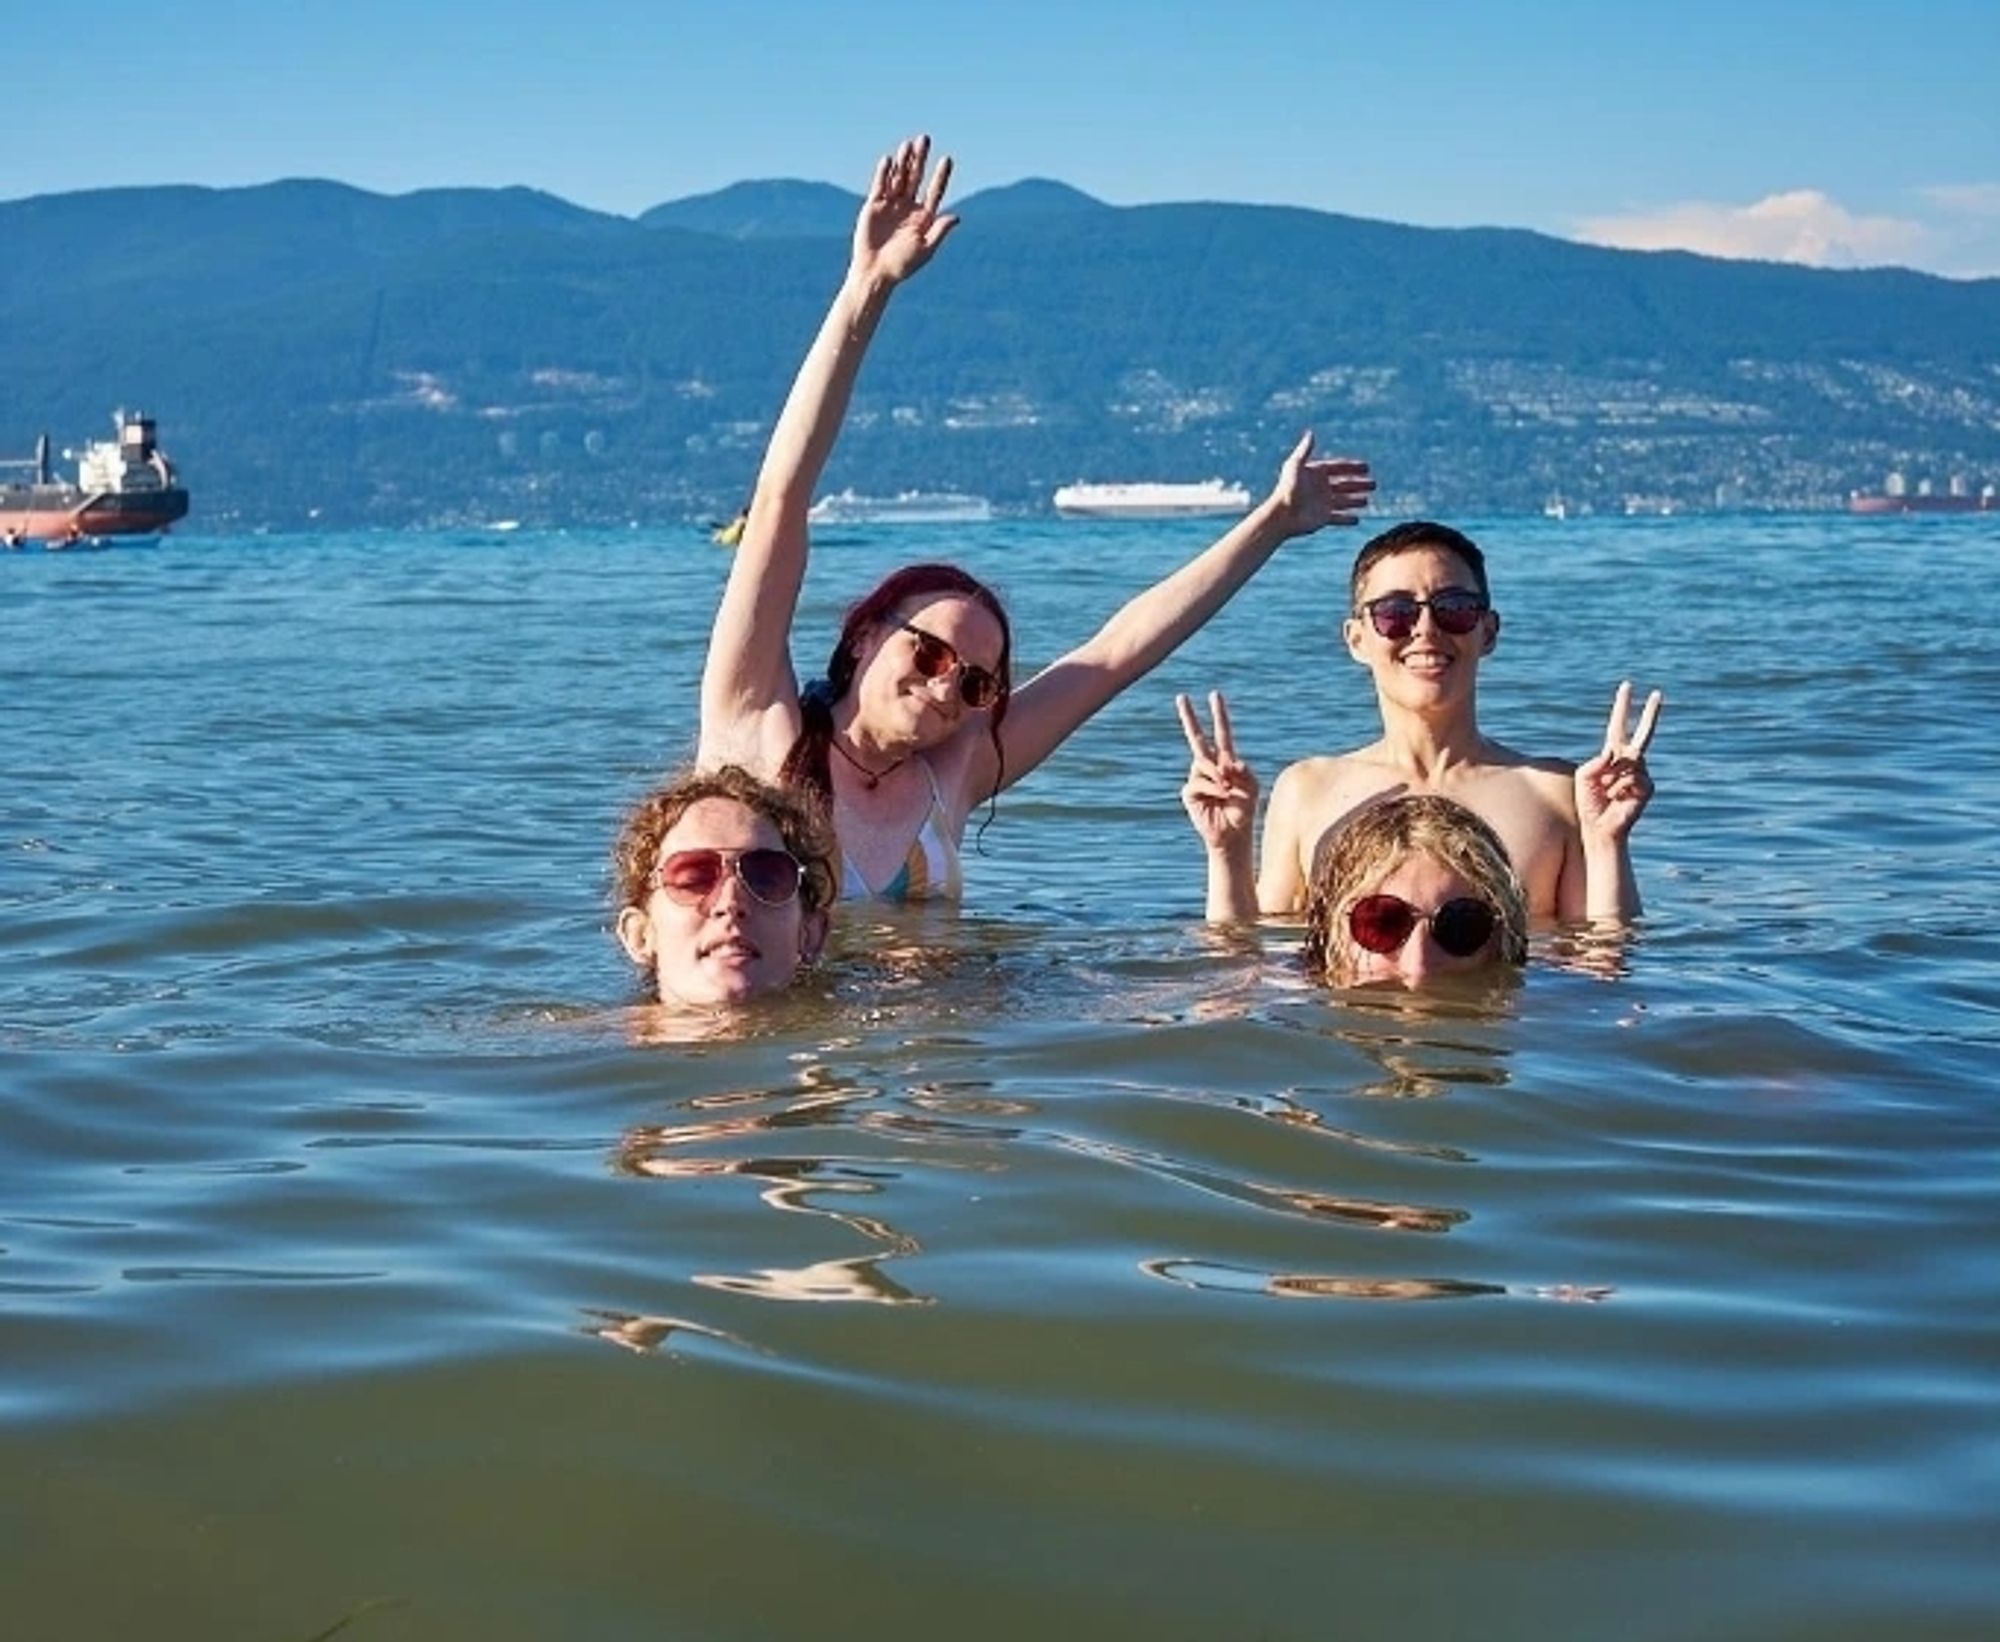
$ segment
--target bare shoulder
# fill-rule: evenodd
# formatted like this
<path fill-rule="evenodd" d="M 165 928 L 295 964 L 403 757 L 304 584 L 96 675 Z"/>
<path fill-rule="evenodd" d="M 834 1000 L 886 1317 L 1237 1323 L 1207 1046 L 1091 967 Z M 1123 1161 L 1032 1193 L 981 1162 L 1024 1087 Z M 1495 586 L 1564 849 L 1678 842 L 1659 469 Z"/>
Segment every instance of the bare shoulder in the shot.
<path fill-rule="evenodd" d="M 1530 755 L 1498 743 L 1491 743 L 1486 761 L 1491 781 L 1532 794 L 1566 811 L 1573 807 L 1573 787 L 1576 765 L 1571 761 L 1555 757 Z"/>
<path fill-rule="evenodd" d="M 1273 802 L 1283 800 L 1296 807 L 1314 806 L 1333 796 L 1355 789 L 1365 789 L 1387 778 L 1381 766 L 1367 757 L 1367 749 L 1343 754 L 1311 756 L 1294 762 L 1282 770 L 1273 789 Z"/>
<path fill-rule="evenodd" d="M 1481 762 L 1497 771 L 1516 772 L 1532 780 L 1558 780 L 1566 782 L 1573 778 L 1576 766 L 1573 762 L 1561 758 L 1529 754 L 1488 738 Z"/>
<path fill-rule="evenodd" d="M 1533 905 L 1553 905 L 1555 877 L 1578 829 L 1572 764 L 1560 759 L 1528 757 L 1497 747 L 1498 756 L 1489 761 L 1459 795 L 1499 832 L 1530 891 Z"/>
<path fill-rule="evenodd" d="M 1407 777 L 1365 747 L 1347 754 L 1315 756 L 1298 761 L 1283 770 L 1271 795 L 1269 822 L 1289 829 L 1296 840 L 1303 872 L 1318 841 L 1328 830 L 1374 799 L 1408 790 Z"/>

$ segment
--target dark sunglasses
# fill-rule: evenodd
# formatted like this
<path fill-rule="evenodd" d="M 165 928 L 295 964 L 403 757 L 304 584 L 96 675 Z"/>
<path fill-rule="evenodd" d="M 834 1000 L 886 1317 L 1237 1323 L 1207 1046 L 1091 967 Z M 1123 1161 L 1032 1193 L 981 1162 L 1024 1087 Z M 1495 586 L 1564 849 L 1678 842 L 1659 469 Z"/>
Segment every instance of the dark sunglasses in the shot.
<path fill-rule="evenodd" d="M 1498 921 L 1495 909 L 1483 900 L 1470 897 L 1454 898 L 1427 915 L 1399 896 L 1376 893 L 1355 902 L 1348 913 L 1349 931 L 1357 945 L 1378 956 L 1398 955 L 1419 923 L 1427 922 L 1438 946 L 1451 957 L 1469 958 L 1483 950 L 1492 938 Z"/>
<path fill-rule="evenodd" d="M 753 899 L 772 908 L 790 903 L 799 893 L 805 869 L 787 850 L 763 847 L 739 851 L 700 848 L 678 851 L 666 857 L 655 871 L 655 882 L 670 898 L 694 907 L 708 902 L 731 871 Z"/>
<path fill-rule="evenodd" d="M 1377 633 L 1392 640 L 1407 639 L 1415 630 L 1422 610 L 1429 609 L 1438 628 L 1449 635 L 1464 636 L 1476 628 L 1489 608 L 1488 601 L 1476 592 L 1459 588 L 1446 588 L 1424 600 L 1406 592 L 1393 592 L 1365 602 L 1362 606 Z"/>
<path fill-rule="evenodd" d="M 956 672 L 959 693 L 967 706 L 975 710 L 985 709 L 996 703 L 1002 692 L 1001 682 L 995 674 L 982 666 L 965 663 L 951 644 L 907 622 L 898 625 L 916 640 L 913 652 L 913 666 L 924 679 L 933 680 Z"/>

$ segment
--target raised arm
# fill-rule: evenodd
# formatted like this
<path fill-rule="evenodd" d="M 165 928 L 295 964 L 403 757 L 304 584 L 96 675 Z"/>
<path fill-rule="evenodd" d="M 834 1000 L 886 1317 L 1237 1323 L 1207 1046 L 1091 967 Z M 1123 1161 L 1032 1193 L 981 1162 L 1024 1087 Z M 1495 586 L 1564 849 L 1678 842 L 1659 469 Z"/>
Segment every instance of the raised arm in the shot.
<path fill-rule="evenodd" d="M 1180 796 L 1189 819 L 1205 848 L 1207 863 L 1205 917 L 1212 923 L 1254 923 L 1258 913 L 1253 866 L 1253 825 L 1258 794 L 1256 775 L 1236 752 L 1227 705 L 1220 692 L 1210 692 L 1209 701 L 1214 727 L 1213 740 L 1203 732 L 1197 713 L 1186 694 L 1176 696 L 1177 710 L 1190 753 L 1190 770 Z"/>
<path fill-rule="evenodd" d="M 790 629 L 808 558 L 808 508 L 845 416 L 863 358 L 896 286 L 926 264 L 959 220 L 940 211 L 953 163 L 944 157 L 926 182 L 930 139 L 916 136 L 879 161 L 856 224 L 848 270 L 790 390 L 767 449 L 714 624 L 702 681 L 699 763 L 739 762 L 766 776 L 777 768 L 799 730 L 797 684 L 790 658 Z"/>
<path fill-rule="evenodd" d="M 1174 573 L 1129 601 L 1090 639 L 1043 670 L 1014 694 L 1001 733 L 1005 756 L 1004 774 L 995 767 L 990 748 L 983 751 L 987 769 L 974 784 L 974 801 L 981 801 L 998 784 L 1011 785 L 1036 767 L 1095 712 L 1161 662 L 1217 612 L 1282 543 L 1332 524 L 1352 525 L 1375 485 L 1365 462 L 1350 459 L 1312 460 L 1313 438 L 1308 431 L 1284 462 L 1272 493 L 1213 545 Z"/>
<path fill-rule="evenodd" d="M 1654 732 L 1663 703 L 1661 692 L 1651 691 L 1635 727 L 1627 733 L 1632 684 L 1624 680 L 1615 693 L 1603 749 L 1575 770 L 1575 794 L 1585 877 L 1585 916 L 1593 920 L 1622 920 L 1638 916 L 1642 906 L 1629 852 L 1629 836 L 1655 790 L 1645 764 L 1645 752 Z"/>

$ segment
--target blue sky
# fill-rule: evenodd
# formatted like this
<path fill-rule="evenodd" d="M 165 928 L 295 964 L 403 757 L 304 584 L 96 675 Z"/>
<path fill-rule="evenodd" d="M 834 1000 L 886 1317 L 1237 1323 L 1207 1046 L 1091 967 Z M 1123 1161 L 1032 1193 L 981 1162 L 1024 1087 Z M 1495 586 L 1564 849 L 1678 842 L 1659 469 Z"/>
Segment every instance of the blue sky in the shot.
<path fill-rule="evenodd" d="M 747 177 L 809 177 L 859 188 L 876 153 L 907 130 L 928 129 L 959 158 L 959 193 L 1032 175 L 1057 177 L 1116 204 L 1208 198 L 1283 203 L 1422 224 L 1523 226 L 1575 238 L 1842 265 L 1894 262 L 1959 275 L 2000 275 L 2000 11 L 1988 0 L 1692 0 L 1642 7 L 1571 0 L 1104 3 L 1044 0 L 917 6 L 777 0 L 726 6 L 639 0 L 396 0 L 295 7 L 278 0 L 187 0 L 175 7 L 112 1 L 82 10 L 38 6 L 7 24 L 7 60 L 35 65 L 0 154 L 0 198 L 149 182 L 236 184 L 318 175 L 393 194 L 427 186 L 524 184 L 622 214 Z"/>

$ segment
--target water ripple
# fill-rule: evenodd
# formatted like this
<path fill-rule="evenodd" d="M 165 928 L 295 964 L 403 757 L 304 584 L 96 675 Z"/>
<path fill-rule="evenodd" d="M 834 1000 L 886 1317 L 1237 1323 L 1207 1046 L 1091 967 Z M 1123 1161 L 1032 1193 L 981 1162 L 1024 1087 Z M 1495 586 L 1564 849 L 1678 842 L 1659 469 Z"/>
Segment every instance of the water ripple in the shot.
<path fill-rule="evenodd" d="M 1632 935 L 1542 931 L 1524 977 L 1456 994 L 1322 993 L 1298 973 L 1296 929 L 1220 938 L 1199 924 L 1199 854 L 1174 801 L 1172 692 L 1225 683 L 1258 768 L 1374 733 L 1361 679 L 1307 664 L 1337 649 L 1341 548 L 1286 550 L 1220 619 L 1013 792 L 969 860 L 971 913 L 895 908 L 852 920 L 813 982 L 751 1021 L 675 1018 L 638 1003 L 608 927 L 606 850 L 620 807 L 681 756 L 724 557 L 675 532 L 167 543 L 151 553 L 1 561 L 0 641 L 38 700 L 10 718 L 0 864 L 0 1458 L 36 1497 L 0 1538 L 11 1626 L 25 1635 L 305 1635 L 334 1623 L 429 1638 L 867 1631 L 870 1635 L 1317 1636 L 1337 1628 L 1449 1635 L 1968 1639 L 2000 1628 L 1989 1550 L 2000 1530 L 2000 1228 L 1990 1206 L 2000 1167 L 2000 938 L 1987 913 L 1995 755 L 1976 712 L 2000 681 L 1986 652 L 1886 635 L 1864 612 L 1986 575 L 1989 539 L 1829 520 L 1480 522 L 1508 625 L 1480 706 L 1514 743 L 1581 755 L 1603 728 L 1597 680 L 1661 678 L 1672 696 L 1637 854 L 1649 915 Z M 1008 520 L 930 542 L 1009 587 L 1029 665 L 1200 544 L 1199 527 L 1119 532 Z M 819 543 L 800 630 L 829 632 L 848 598 L 915 541 Z M 1743 645 L 1743 600 L 1780 591 L 1806 649 Z M 1253 665 L 1289 610 L 1300 666 Z"/>

